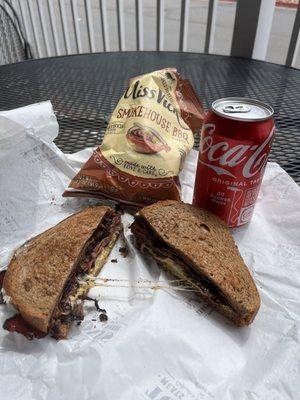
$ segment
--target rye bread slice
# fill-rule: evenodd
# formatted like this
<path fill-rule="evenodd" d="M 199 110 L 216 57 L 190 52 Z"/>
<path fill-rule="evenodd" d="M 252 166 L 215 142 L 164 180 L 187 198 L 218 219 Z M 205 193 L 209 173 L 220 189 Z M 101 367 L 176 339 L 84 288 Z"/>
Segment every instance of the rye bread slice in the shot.
<path fill-rule="evenodd" d="M 112 209 L 106 206 L 95 206 L 86 209 L 69 217 L 58 224 L 30 240 L 17 250 L 12 259 L 5 274 L 3 285 L 5 292 L 11 299 L 12 304 L 27 322 L 41 331 L 47 333 L 51 327 L 51 318 L 63 294 L 64 289 L 76 266 L 76 262 L 80 257 L 86 244 L 108 213 L 117 215 Z M 121 230 L 121 223 L 117 229 Z"/>
<path fill-rule="evenodd" d="M 199 290 L 199 296 L 208 302 L 220 312 L 229 318 L 236 324 L 240 326 L 249 325 L 253 320 L 260 306 L 260 298 L 255 284 L 250 273 L 241 256 L 231 234 L 223 221 L 206 210 L 196 208 L 188 204 L 175 201 L 161 201 L 140 210 L 131 228 L 136 237 L 138 246 L 147 251 L 156 259 L 155 247 L 153 244 L 158 238 L 161 242 L 164 254 L 167 250 L 171 254 L 170 258 L 174 260 L 174 250 L 178 261 L 176 268 L 170 268 L 159 260 L 159 264 L 181 279 L 186 279 L 187 283 L 194 287 L 198 278 L 200 289 L 203 284 L 207 286 L 208 290 Z M 149 233 L 144 241 L 136 224 L 143 224 Z M 152 236 L 152 245 L 148 242 Z M 215 298 L 219 294 L 220 302 Z M 195 282 L 195 273 L 198 277 Z"/>

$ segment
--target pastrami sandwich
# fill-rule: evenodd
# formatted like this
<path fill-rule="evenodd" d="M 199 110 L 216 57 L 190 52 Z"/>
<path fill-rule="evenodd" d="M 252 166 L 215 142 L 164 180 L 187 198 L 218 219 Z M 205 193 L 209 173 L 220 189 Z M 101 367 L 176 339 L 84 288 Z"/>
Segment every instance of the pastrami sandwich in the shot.
<path fill-rule="evenodd" d="M 4 327 L 10 330 L 15 330 L 27 335 L 23 331 L 32 329 L 32 336 L 41 336 L 50 332 L 57 339 L 67 337 L 72 321 L 83 319 L 83 299 L 86 291 L 85 287 L 80 284 L 87 275 L 95 276 L 99 273 L 120 233 L 121 229 L 120 215 L 107 206 L 96 206 L 87 208 L 80 212 L 64 220 L 55 226 L 25 243 L 14 255 L 5 274 L 3 282 L 3 289 L 10 302 L 19 312 L 23 322 L 20 328 L 7 320 Z M 20 317 L 17 322 L 20 325 Z"/>
<path fill-rule="evenodd" d="M 173 201 L 162 201 L 139 210 L 131 227 L 138 247 L 152 256 L 162 268 L 171 273 L 191 288 L 195 289 L 196 293 L 221 313 L 233 321 L 236 325 L 241 326 L 249 325 L 253 320 L 260 306 L 260 298 L 255 284 L 225 223 L 209 212 L 181 202 Z"/>

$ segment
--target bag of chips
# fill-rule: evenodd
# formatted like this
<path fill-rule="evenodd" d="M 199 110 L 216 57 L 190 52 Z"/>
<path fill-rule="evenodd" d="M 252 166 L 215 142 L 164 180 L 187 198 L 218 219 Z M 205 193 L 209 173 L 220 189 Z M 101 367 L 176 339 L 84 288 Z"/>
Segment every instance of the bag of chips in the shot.
<path fill-rule="evenodd" d="M 91 157 L 72 180 L 68 190 L 63 193 L 65 197 L 75 196 L 104 197 L 133 206 L 140 207 L 160 200 L 171 199 L 180 200 L 180 190 L 179 173 L 183 166 L 185 158 L 193 146 L 194 142 L 194 132 L 202 126 L 204 114 L 202 106 L 189 82 L 182 79 L 175 69 L 168 68 L 140 76 L 130 80 L 130 84 L 113 112 L 102 143 L 93 153 Z"/>

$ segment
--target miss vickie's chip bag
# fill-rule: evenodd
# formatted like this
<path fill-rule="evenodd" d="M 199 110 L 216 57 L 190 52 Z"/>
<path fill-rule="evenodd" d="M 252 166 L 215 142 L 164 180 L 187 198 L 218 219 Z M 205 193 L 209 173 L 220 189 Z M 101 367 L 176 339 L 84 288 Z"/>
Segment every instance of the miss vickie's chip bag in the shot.
<path fill-rule="evenodd" d="M 102 143 L 96 150 L 70 183 L 70 189 L 64 192 L 65 197 L 73 196 L 104 197 L 130 205 L 139 207 L 164 199 L 180 200 L 180 190 L 179 173 L 186 157 L 194 143 L 194 132 L 201 127 L 203 121 L 204 113 L 202 106 L 189 82 L 181 78 L 176 69 L 168 68 L 140 76 L 132 79 L 126 91 L 120 100 L 112 115 Z"/>

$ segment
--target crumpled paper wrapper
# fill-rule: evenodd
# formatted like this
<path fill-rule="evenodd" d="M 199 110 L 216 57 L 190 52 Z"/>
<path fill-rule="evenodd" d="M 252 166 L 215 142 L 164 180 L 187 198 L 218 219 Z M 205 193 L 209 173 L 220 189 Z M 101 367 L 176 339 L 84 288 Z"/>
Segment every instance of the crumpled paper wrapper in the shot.
<path fill-rule="evenodd" d="M 106 309 L 109 317 L 106 323 L 100 322 L 98 314 L 90 302 L 85 305 L 86 315 L 82 325 L 73 327 L 68 340 L 58 342 L 49 337 L 31 342 L 20 335 L 0 329 L 0 398 L 5 400 L 22 399 L 124 400 L 141 399 L 145 400 L 248 399 L 300 399 L 300 358 L 299 333 L 300 323 L 300 189 L 288 175 L 276 163 L 268 163 L 253 219 L 250 224 L 233 232 L 240 251 L 251 271 L 258 286 L 262 302 L 261 308 L 253 324 L 247 328 L 237 328 L 205 304 L 195 300 L 192 295 L 169 289 L 154 290 L 135 287 L 103 287 L 91 289 L 90 295 L 100 298 L 101 307 Z M 60 196 L 71 178 L 89 156 L 91 149 L 65 156 L 52 142 L 58 132 L 58 126 L 50 101 L 15 110 L 0 113 L 0 269 L 5 267 L 13 251 L 26 240 L 94 201 L 78 199 L 64 199 Z M 133 217 L 126 213 L 123 217 L 125 237 L 117 243 L 101 273 L 101 277 L 122 279 L 126 282 L 141 279 L 165 281 L 171 279 L 150 260 L 135 250 L 129 227 Z M 193 189 L 197 152 L 193 151 L 187 161 L 182 178 L 184 199 L 190 202 Z M 0 323 L 13 314 L 12 307 L 1 305 L 0 310 Z M 125 239 L 130 253 L 125 259 L 119 251 Z"/>

